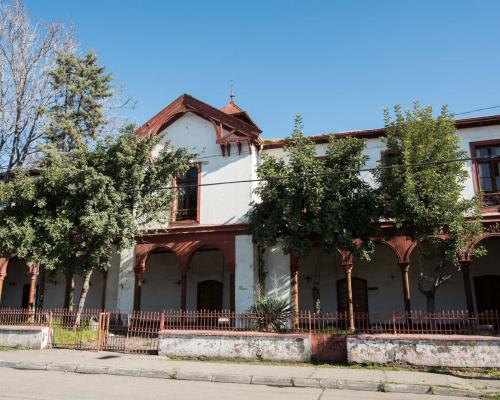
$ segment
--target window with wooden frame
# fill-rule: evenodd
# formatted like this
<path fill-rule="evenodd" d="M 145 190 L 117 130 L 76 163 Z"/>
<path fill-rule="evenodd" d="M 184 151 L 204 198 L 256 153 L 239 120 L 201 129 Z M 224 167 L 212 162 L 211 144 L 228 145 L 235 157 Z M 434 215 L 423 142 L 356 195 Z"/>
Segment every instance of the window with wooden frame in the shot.
<path fill-rule="evenodd" d="M 473 164 L 474 168 L 474 180 L 476 192 L 482 192 L 483 202 L 485 206 L 495 206 L 500 204 L 500 139 L 493 141 L 477 142 L 471 143 L 471 155 L 475 159 Z"/>
<path fill-rule="evenodd" d="M 174 222 L 199 222 L 200 196 L 201 163 L 196 164 L 191 166 L 189 170 L 182 176 L 175 179 L 176 199 L 173 212 L 174 218 Z"/>

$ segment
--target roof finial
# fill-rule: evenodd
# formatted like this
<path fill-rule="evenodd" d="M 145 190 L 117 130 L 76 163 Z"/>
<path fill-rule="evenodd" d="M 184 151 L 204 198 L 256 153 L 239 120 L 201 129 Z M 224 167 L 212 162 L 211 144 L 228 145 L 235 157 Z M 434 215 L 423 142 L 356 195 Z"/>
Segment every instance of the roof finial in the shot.
<path fill-rule="evenodd" d="M 234 100 L 235 96 L 233 88 L 234 86 L 234 80 L 229 80 L 228 83 L 230 87 L 230 103 L 233 104 L 234 104 Z"/>

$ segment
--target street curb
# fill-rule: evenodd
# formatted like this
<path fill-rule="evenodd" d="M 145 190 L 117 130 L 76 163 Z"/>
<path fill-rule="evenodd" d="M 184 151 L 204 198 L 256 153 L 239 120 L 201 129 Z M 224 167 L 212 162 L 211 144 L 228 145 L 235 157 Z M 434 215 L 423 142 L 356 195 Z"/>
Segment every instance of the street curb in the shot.
<path fill-rule="evenodd" d="M 480 397 L 481 393 L 474 390 L 440 386 L 433 386 L 421 384 L 412 384 L 377 382 L 372 382 L 307 378 L 239 375 L 223 374 L 212 374 L 164 369 L 141 369 L 110 367 L 105 367 L 76 364 L 48 363 L 0 361 L 0 368 L 7 368 L 24 370 L 51 371 L 70 373 L 87 374 L 108 375 L 177 380 L 224 383 L 240 384 L 263 385 L 279 387 L 316 388 L 344 390 L 414 394 L 434 394 L 444 396 Z"/>

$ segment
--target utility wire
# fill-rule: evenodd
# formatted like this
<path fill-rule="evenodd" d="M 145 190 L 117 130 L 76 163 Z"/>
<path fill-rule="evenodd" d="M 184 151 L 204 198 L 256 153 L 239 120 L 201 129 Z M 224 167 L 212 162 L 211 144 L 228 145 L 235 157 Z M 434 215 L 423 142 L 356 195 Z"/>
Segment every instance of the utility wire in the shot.
<path fill-rule="evenodd" d="M 481 108 L 469 111 L 458 113 L 453 114 L 455 115 L 461 115 L 468 114 L 480 111 L 488 110 L 498 108 L 500 108 L 500 105 L 496 105 L 498 106 L 494 106 L 483 108 Z"/>
<path fill-rule="evenodd" d="M 495 105 L 497 106 L 486 107 L 458 113 L 451 113 L 455 116 L 459 115 L 463 115 L 472 113 L 482 111 L 493 109 L 500 108 L 500 105 Z M 194 160 L 200 160 L 205 159 L 222 157 L 226 158 L 229 157 L 224 155 L 218 154 L 212 154 L 210 155 L 202 155 L 193 157 Z M 237 155 L 246 154 L 252 154 L 252 152 L 248 151 L 243 151 L 243 150 Z M 336 132 L 333 132 L 329 134 L 334 136 L 335 136 Z"/>
<path fill-rule="evenodd" d="M 184 184 L 177 186 L 158 187 L 156 190 L 169 190 L 190 187 L 200 187 L 217 186 L 242 183 L 248 183 L 265 182 L 275 180 L 284 180 L 294 178 L 298 176 L 306 178 L 324 176 L 333 176 L 343 174 L 349 174 L 365 172 L 373 172 L 380 169 L 384 170 L 396 168 L 413 168 L 424 167 L 424 168 L 435 165 L 443 165 L 451 163 L 471 161 L 485 161 L 500 158 L 497 156 L 484 156 L 480 157 L 467 157 L 440 161 L 416 163 L 405 165 L 398 165 L 398 164 L 375 167 L 330 172 L 295 175 L 276 176 L 268 178 L 262 178 L 242 180 L 225 181 L 197 184 Z"/>

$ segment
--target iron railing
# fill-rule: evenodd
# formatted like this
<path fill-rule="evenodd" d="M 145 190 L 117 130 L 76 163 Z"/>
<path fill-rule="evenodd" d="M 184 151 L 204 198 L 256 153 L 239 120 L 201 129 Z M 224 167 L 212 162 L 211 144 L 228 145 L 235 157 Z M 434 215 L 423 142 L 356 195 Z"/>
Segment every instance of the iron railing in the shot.
<path fill-rule="evenodd" d="M 142 311 L 138 312 L 102 311 L 98 309 L 86 309 L 82 310 L 79 325 L 76 320 L 76 311 L 64 309 L 32 309 L 0 308 L 0 325 L 37 326 L 47 326 L 51 328 L 51 345 L 56 348 L 104 350 L 134 353 L 155 353 L 158 349 L 158 333 L 165 330 L 230 331 L 274 331 L 277 325 L 263 317 L 253 313 L 237 313 L 229 311 L 184 311 L 174 310 L 159 312 Z M 354 313 L 354 332 L 349 330 L 350 320 L 346 312 L 326 313 L 315 313 L 308 311 L 303 311 L 291 318 L 289 322 L 279 326 L 278 332 L 289 332 L 319 334 L 342 335 L 353 333 L 380 334 L 405 334 L 482 335 L 500 335 L 500 311 L 487 311 L 473 314 L 462 310 L 446 310 L 429 313 L 424 311 L 376 313 Z"/>

